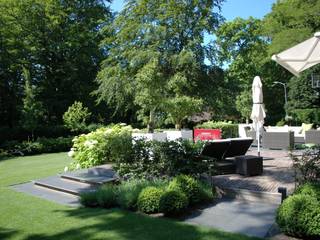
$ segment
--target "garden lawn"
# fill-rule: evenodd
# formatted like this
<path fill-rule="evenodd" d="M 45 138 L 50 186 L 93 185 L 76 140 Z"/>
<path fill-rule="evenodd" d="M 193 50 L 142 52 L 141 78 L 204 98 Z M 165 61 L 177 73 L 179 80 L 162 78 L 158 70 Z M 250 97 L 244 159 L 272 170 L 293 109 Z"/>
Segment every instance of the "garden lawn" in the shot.
<path fill-rule="evenodd" d="M 70 161 L 66 153 L 59 153 L 55 154 L 48 154 L 26 157 L 19 157 L 1 161 L 0 162 L 0 239 L 83 239 L 111 239 L 115 240 L 126 239 L 137 239 L 141 240 L 146 239 L 150 240 L 155 239 L 184 239 L 241 240 L 257 239 L 235 234 L 227 233 L 207 228 L 190 225 L 167 219 L 158 219 L 116 209 L 107 210 L 103 209 L 71 208 L 12 190 L 7 186 L 47 176 L 54 175 L 61 171 Z"/>

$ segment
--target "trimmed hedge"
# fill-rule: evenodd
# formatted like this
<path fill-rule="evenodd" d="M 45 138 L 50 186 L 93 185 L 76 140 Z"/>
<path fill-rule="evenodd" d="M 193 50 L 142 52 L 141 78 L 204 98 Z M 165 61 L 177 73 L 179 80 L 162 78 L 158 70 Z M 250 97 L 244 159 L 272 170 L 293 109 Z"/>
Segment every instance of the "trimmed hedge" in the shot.
<path fill-rule="evenodd" d="M 139 195 L 138 200 L 138 209 L 143 212 L 146 213 L 155 213 L 159 212 L 160 206 L 160 200 L 162 196 L 164 191 L 161 188 L 157 187 L 147 187 L 143 189 Z"/>
<path fill-rule="evenodd" d="M 64 152 L 69 150 L 72 145 L 72 137 L 68 137 L 64 138 L 63 137 L 60 137 L 56 138 L 39 138 L 35 141 L 24 141 L 20 143 L 16 141 L 10 141 L 5 143 L 0 146 L 0 148 L 4 149 L 9 155 L 33 155 L 38 154 L 45 153 Z"/>
<path fill-rule="evenodd" d="M 195 129 L 196 128 L 213 129 L 220 129 L 222 132 L 222 138 L 234 138 L 238 137 L 238 124 L 234 124 L 229 122 L 220 122 L 208 121 L 201 124 L 196 125 Z"/>

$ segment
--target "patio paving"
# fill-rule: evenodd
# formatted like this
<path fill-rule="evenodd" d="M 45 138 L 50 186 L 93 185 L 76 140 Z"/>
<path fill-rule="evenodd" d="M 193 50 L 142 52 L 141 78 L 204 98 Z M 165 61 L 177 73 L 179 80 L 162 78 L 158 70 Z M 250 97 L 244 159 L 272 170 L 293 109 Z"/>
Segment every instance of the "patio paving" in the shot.
<path fill-rule="evenodd" d="M 292 167 L 292 161 L 289 156 L 289 152 L 281 150 L 261 150 L 261 155 L 263 158 L 263 174 L 259 176 L 244 176 L 237 174 L 219 175 L 212 178 L 215 185 L 222 188 L 231 189 L 242 189 L 251 191 L 273 193 L 277 193 L 279 187 L 286 187 L 289 194 L 293 191 L 295 187 L 294 178 L 294 171 Z M 256 149 L 250 149 L 246 155 L 257 155 Z"/>

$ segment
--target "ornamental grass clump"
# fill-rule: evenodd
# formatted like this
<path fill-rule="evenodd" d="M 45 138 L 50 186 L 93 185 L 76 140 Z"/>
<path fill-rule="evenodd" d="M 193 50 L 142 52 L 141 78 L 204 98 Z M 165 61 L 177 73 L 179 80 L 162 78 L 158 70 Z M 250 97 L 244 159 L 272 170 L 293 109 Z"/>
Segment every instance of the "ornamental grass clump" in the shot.
<path fill-rule="evenodd" d="M 96 195 L 97 201 L 100 207 L 109 208 L 115 207 L 118 206 L 117 199 L 117 186 L 115 185 L 110 184 L 103 186 L 97 190 Z"/>

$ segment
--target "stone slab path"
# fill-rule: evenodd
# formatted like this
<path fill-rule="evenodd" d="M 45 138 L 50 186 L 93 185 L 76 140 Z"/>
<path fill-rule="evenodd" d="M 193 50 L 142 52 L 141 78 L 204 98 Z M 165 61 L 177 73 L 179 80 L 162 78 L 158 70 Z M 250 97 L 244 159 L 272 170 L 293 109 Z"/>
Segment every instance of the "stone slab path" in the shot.
<path fill-rule="evenodd" d="M 249 201 L 239 201 L 239 200 L 223 198 L 219 200 L 213 205 L 201 210 L 196 211 L 186 218 L 184 221 L 188 223 L 217 228 L 229 232 L 239 233 L 252 236 L 263 238 L 267 236 L 270 229 L 275 221 L 275 213 L 278 206 L 277 204 L 271 204 Z"/>

